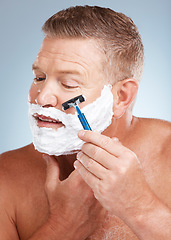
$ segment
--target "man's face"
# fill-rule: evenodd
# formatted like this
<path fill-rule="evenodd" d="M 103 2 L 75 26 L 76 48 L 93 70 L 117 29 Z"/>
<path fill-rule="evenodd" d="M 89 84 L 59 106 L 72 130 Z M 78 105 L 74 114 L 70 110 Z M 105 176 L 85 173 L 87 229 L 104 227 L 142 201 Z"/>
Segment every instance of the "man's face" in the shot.
<path fill-rule="evenodd" d="M 29 92 L 29 102 L 31 103 L 38 104 L 44 107 L 54 107 L 62 111 L 62 103 L 78 95 L 82 94 L 87 98 L 86 102 L 80 104 L 80 108 L 92 102 L 99 97 L 104 86 L 108 82 L 104 80 L 104 75 L 102 71 L 102 56 L 99 50 L 97 49 L 95 40 L 75 39 L 60 39 L 56 38 L 54 39 L 46 37 L 43 42 L 41 48 L 33 65 L 33 70 L 35 77 Z M 44 126 L 56 129 L 61 127 L 61 123 L 54 123 L 37 121 L 39 126 Z M 75 113 L 75 108 L 66 109 L 66 113 Z"/>

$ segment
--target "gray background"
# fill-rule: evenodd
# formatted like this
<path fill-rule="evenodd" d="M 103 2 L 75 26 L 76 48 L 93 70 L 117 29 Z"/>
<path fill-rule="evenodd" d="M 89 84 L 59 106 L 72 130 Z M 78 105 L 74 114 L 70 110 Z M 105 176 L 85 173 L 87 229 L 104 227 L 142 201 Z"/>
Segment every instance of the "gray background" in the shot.
<path fill-rule="evenodd" d="M 61 1 L 53 0 L 1 0 L 0 7 L 0 66 L 1 70 L 0 81 L 1 124 L 0 125 L 0 152 L 21 147 L 30 143 L 32 139 L 29 127 L 27 113 L 27 101 L 29 88 L 32 82 L 33 76 L 31 69 L 32 64 L 40 47 L 43 37 L 41 31 L 41 27 L 45 21 L 53 14 L 62 9 L 70 6 L 79 5 L 97 5 L 111 8 L 117 11 L 122 12 L 132 18 L 138 27 L 142 37 L 145 49 L 145 65 L 143 77 L 134 110 L 135 116 L 145 117 L 160 118 L 171 121 L 171 108 L 170 106 L 171 98 L 170 94 L 171 86 L 170 76 L 171 70 L 171 1 L 169 0 L 126 0 L 93 0 L 65 0 Z"/>

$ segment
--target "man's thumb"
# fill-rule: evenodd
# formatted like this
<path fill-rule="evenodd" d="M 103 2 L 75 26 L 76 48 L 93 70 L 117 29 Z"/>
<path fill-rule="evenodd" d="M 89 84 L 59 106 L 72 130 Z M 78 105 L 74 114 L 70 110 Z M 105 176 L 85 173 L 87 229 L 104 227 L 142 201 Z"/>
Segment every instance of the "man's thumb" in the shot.
<path fill-rule="evenodd" d="M 46 161 L 47 163 L 47 173 L 45 186 L 48 191 L 54 191 L 57 185 L 57 183 L 58 185 L 60 181 L 59 179 L 60 171 L 58 163 L 56 159 L 55 158 L 55 157 L 47 155 L 44 154 L 43 157 Z"/>

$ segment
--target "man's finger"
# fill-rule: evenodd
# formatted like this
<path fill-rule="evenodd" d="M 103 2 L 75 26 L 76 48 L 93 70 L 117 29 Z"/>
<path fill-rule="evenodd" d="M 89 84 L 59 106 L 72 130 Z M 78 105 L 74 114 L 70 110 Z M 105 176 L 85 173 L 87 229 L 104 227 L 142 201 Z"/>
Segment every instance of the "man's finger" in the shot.
<path fill-rule="evenodd" d="M 77 160 L 74 162 L 74 166 L 75 168 L 79 173 L 83 179 L 89 186 L 92 190 L 94 193 L 96 188 L 99 183 L 100 179 L 95 176 L 91 173 Z"/>
<path fill-rule="evenodd" d="M 91 143 L 97 146 L 98 146 L 116 157 L 119 157 L 121 152 L 124 147 L 119 141 L 117 138 L 111 138 L 101 134 L 100 133 L 86 130 L 82 130 L 78 133 L 78 137 L 82 140 L 88 143 Z"/>
<path fill-rule="evenodd" d="M 91 159 L 95 160 L 98 164 L 102 165 L 104 168 L 109 169 L 113 168 L 114 162 L 114 161 L 118 159 L 113 155 L 111 154 L 107 151 L 98 146 L 95 145 L 91 143 L 85 143 L 82 147 L 81 151 Z"/>
<path fill-rule="evenodd" d="M 100 164 L 99 165 L 99 160 L 98 162 L 91 158 L 82 152 L 79 152 L 79 154 L 77 154 L 77 159 L 82 163 L 85 168 L 95 176 L 100 179 L 102 179 L 106 178 L 107 174 L 108 174 L 108 170 Z"/>
<path fill-rule="evenodd" d="M 59 166 L 57 161 L 53 156 L 45 155 L 44 153 L 43 158 L 46 160 L 47 164 L 47 172 L 46 181 L 45 185 L 48 190 L 50 191 L 54 191 L 57 185 L 58 183 L 59 185 L 60 179 L 59 181 L 60 171 Z"/>

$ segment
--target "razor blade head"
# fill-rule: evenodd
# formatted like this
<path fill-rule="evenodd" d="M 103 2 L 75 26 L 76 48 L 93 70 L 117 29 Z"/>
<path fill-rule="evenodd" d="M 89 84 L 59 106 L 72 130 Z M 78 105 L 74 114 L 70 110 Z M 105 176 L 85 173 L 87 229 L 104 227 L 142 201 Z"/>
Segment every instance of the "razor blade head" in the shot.
<path fill-rule="evenodd" d="M 86 100 L 84 96 L 82 95 L 80 95 L 67 101 L 62 104 L 62 109 L 65 110 L 69 109 L 70 107 L 74 107 L 78 105 L 80 103 L 85 101 Z"/>

